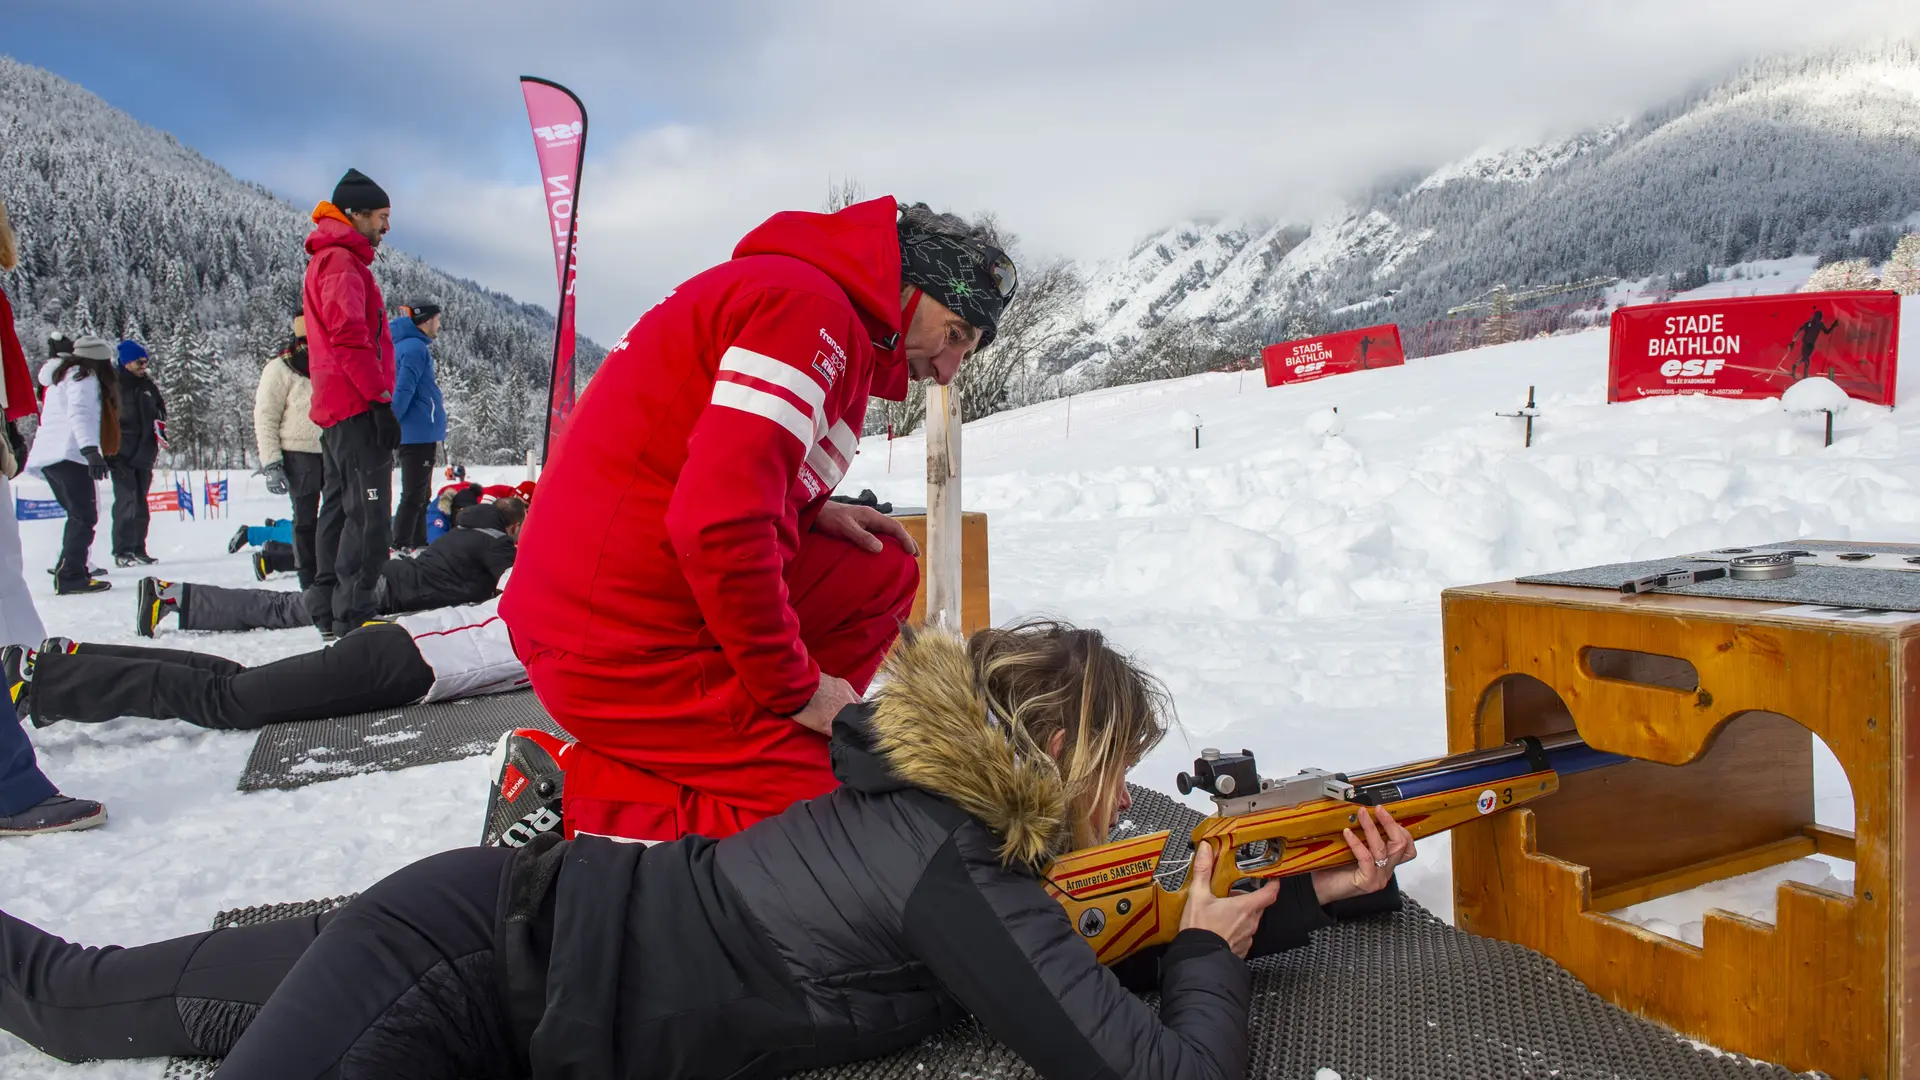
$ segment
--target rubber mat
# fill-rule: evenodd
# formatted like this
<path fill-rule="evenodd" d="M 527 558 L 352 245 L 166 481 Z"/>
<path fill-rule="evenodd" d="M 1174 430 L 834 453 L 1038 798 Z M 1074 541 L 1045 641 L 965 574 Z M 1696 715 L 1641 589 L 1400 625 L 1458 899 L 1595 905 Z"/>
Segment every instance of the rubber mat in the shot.
<path fill-rule="evenodd" d="M 242 791 L 294 788 L 343 777 L 452 761 L 488 753 L 503 733 L 519 727 L 540 728 L 561 734 L 529 689 L 511 693 L 319 720 L 268 725 L 261 729 L 238 787 Z"/>
<path fill-rule="evenodd" d="M 1726 577 L 1660 591 L 1668 593 L 1862 609 L 1920 612 L 1920 573 L 1853 567 L 1801 564 L 1792 577 L 1774 580 L 1737 580 Z M 1634 561 L 1518 578 L 1521 583 L 1603 588 L 1617 591 L 1623 582 L 1673 570 L 1700 570 L 1718 567 L 1725 563 L 1677 557 L 1671 559 Z M 1753 546 L 1753 551 L 1797 547 L 1809 550 L 1920 552 L 1906 545 L 1848 544 L 1815 541 Z"/>
<path fill-rule="evenodd" d="M 1703 1048 L 1606 1002 L 1553 962 L 1522 947 L 1458 931 L 1410 901 L 1396 915 L 1342 923 L 1314 935 L 1309 947 L 1254 962 L 1248 1078 L 1310 1080 L 1324 1067 L 1350 1080 L 1433 1080 L 1449 1076 L 1482 1080 L 1780 1080 L 1804 1074 Z M 970 1020 L 889 1057 L 802 1074 L 809 1080 L 1027 1080 L 1038 1074 Z M 1134 804 L 1117 837 L 1171 828 L 1168 855 L 1183 858 L 1197 813 L 1161 794 L 1133 787 Z M 318 913 L 350 898 L 250 908 L 217 916 L 215 927 Z M 209 1059 L 173 1059 L 165 1080 L 208 1080 L 216 1063 Z"/>

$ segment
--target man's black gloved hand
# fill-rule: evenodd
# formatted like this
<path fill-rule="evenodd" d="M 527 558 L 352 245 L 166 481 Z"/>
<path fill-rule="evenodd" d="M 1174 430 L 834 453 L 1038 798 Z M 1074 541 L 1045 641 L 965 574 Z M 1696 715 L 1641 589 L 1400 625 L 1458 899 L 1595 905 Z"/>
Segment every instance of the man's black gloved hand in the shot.
<path fill-rule="evenodd" d="M 401 428 L 389 402 L 373 402 L 369 408 L 374 420 L 378 443 L 384 451 L 391 453 L 399 448 L 402 442 Z"/>
<path fill-rule="evenodd" d="M 269 492 L 276 495 L 287 495 L 290 489 L 290 485 L 282 461 L 274 461 L 263 466 L 260 472 L 264 477 L 266 486 Z"/>
<path fill-rule="evenodd" d="M 29 452 L 28 446 L 15 421 L 9 420 L 5 422 L 6 436 L 14 456 L 17 468 L 23 468 Z"/>
<path fill-rule="evenodd" d="M 108 464 L 97 447 L 88 446 L 82 448 L 81 452 L 86 460 L 90 478 L 96 482 L 106 478 L 109 474 Z"/>

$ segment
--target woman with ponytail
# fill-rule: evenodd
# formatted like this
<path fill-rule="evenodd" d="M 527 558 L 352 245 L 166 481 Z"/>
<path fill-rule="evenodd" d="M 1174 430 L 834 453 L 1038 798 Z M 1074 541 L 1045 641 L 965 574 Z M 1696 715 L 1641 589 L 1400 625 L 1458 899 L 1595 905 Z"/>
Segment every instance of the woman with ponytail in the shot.
<path fill-rule="evenodd" d="M 89 556 L 98 517 L 97 482 L 109 476 L 108 457 L 118 452 L 120 440 L 119 401 L 112 345 L 96 335 L 78 339 L 71 355 L 49 359 L 42 369 L 42 380 L 47 388 L 39 426 L 26 466 L 28 471 L 46 480 L 67 515 L 61 557 L 55 568 L 56 594 L 67 595 L 105 591 L 111 585 L 94 577 Z"/>

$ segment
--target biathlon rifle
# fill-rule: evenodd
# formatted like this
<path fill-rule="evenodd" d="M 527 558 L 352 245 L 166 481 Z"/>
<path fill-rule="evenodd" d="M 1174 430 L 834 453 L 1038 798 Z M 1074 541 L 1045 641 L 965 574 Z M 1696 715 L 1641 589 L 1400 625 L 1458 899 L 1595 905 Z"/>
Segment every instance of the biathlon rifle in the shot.
<path fill-rule="evenodd" d="M 1226 753 L 1208 748 L 1194 764 L 1194 774 L 1179 773 L 1176 784 L 1183 795 L 1198 788 L 1212 796 L 1217 811 L 1192 829 L 1192 846 L 1211 845 L 1217 854 L 1211 888 L 1224 897 L 1241 881 L 1277 878 L 1352 864 L 1353 857 L 1341 830 L 1356 827 L 1361 807 L 1385 806 L 1416 840 L 1442 832 L 1469 821 L 1511 809 L 1558 790 L 1560 776 L 1618 764 L 1627 758 L 1591 749 L 1572 732 L 1543 738 L 1527 737 L 1496 748 L 1410 762 L 1352 775 L 1310 770 L 1279 780 L 1260 778 L 1252 752 Z M 1162 860 L 1171 832 L 1160 831 L 1070 853 L 1052 862 L 1043 881 L 1103 964 L 1113 963 L 1141 949 L 1173 940 L 1182 918 L 1189 861 Z"/>

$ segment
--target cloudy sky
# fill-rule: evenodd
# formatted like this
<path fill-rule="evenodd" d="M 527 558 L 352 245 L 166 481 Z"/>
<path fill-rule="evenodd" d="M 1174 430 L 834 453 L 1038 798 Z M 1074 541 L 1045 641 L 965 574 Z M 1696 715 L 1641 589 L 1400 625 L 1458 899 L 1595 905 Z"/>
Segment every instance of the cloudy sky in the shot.
<path fill-rule="evenodd" d="M 1535 141 L 1652 107 L 1759 56 L 1920 32 L 1920 5 L 1909 0 L 1557 0 L 1142 2 L 1125 0 L 979 0 L 971 4 L 820 1 L 427 0 L 8 0 L 0 49 L 80 83 L 126 111 L 303 206 L 325 196 L 348 164 L 375 176 L 393 195 L 395 245 L 524 299 L 550 304 L 552 263 L 517 75 L 534 73 L 568 84 L 587 102 L 591 125 L 583 189 L 580 317 L 584 331 L 608 343 L 675 282 L 726 256 L 738 235 L 777 208 L 817 207 L 834 177 L 959 212 L 993 209 L 1032 255 L 1108 256 L 1181 217 L 1232 215 L 1310 220 L 1382 172 L 1435 165 L 1483 146 Z"/>

